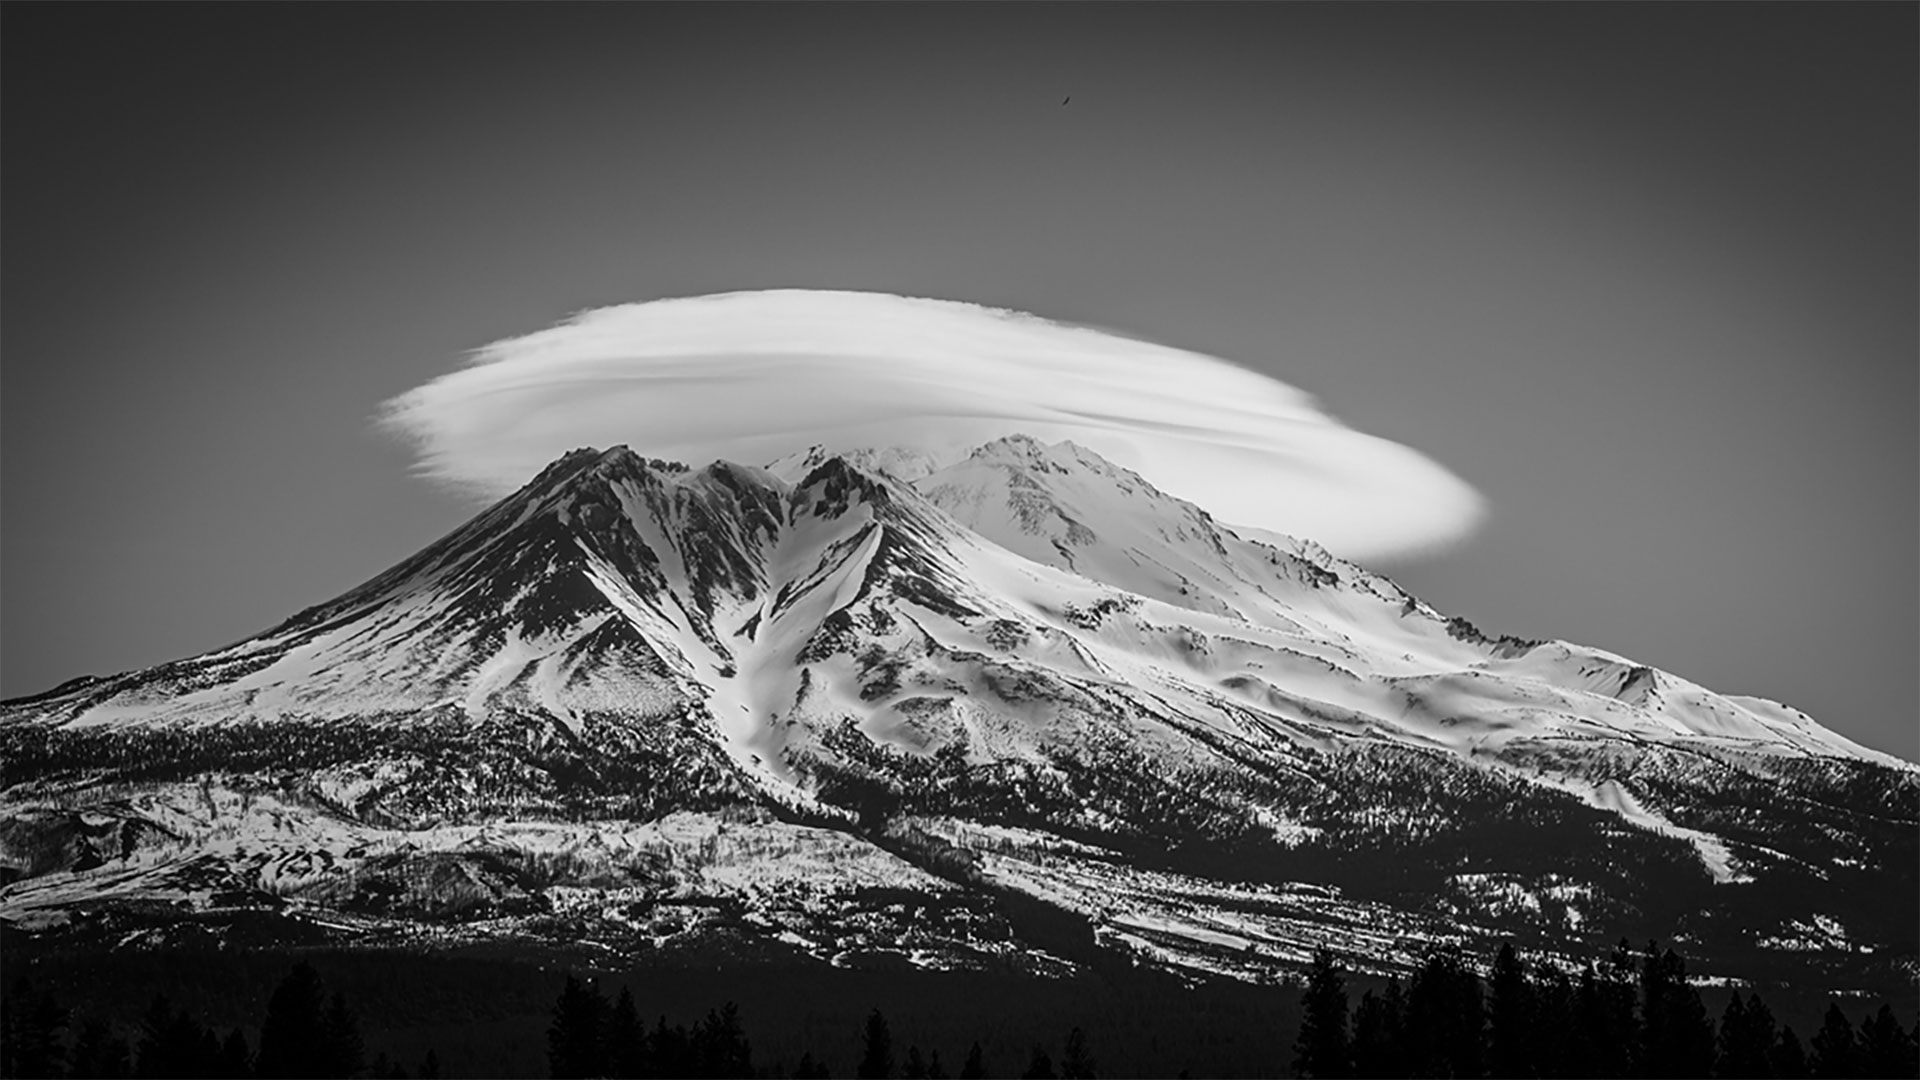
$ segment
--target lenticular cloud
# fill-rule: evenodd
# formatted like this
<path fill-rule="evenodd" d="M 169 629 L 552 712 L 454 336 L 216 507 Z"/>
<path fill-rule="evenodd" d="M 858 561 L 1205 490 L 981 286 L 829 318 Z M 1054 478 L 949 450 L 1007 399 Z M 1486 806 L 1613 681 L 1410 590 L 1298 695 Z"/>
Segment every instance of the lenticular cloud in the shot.
<path fill-rule="evenodd" d="M 591 310 L 555 327 L 483 347 L 463 367 L 388 402 L 386 421 L 418 441 L 424 474 L 488 496 L 505 495 L 570 448 L 626 444 L 643 454 L 701 465 L 716 459 L 760 465 L 819 444 L 833 451 L 906 445 L 955 461 L 980 443 L 1018 432 L 1048 441 L 1071 439 L 1226 521 L 1312 539 L 1347 557 L 1410 555 L 1462 538 L 1478 520 L 1480 499 L 1463 481 L 1412 449 L 1347 428 L 1320 410 L 1308 395 L 1284 383 L 1213 357 L 1018 313 L 963 303 L 869 293 L 779 290 L 664 300 Z"/>

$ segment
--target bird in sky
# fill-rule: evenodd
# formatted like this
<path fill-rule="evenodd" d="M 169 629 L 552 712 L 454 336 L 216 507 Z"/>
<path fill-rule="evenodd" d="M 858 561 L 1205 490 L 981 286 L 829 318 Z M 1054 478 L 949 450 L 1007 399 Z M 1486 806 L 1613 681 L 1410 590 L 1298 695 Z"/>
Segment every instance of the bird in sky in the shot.
<path fill-rule="evenodd" d="M 1070 95 L 1064 98 L 1063 97 L 1062 106 L 1067 105 L 1071 99 Z"/>

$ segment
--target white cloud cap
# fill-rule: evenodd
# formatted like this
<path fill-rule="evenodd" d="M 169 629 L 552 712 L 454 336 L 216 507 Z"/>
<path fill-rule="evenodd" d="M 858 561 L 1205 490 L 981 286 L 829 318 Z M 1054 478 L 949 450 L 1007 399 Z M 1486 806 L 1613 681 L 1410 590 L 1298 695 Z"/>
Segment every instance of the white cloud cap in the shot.
<path fill-rule="evenodd" d="M 464 367 L 389 401 L 385 420 L 419 442 L 423 473 L 490 497 L 505 495 L 570 448 L 625 443 L 643 454 L 702 465 L 717 458 L 759 465 L 818 444 L 833 450 L 905 445 L 956 458 L 978 444 L 1013 433 L 1076 441 L 1226 521 L 1311 538 L 1342 555 L 1361 559 L 1418 553 L 1463 538 L 1480 519 L 1481 500 L 1467 484 L 1415 450 L 1350 429 L 1318 409 L 1312 397 L 1284 383 L 1214 357 L 975 304 L 856 292 L 773 290 L 654 301 L 590 310 L 558 326 L 479 348 Z"/>

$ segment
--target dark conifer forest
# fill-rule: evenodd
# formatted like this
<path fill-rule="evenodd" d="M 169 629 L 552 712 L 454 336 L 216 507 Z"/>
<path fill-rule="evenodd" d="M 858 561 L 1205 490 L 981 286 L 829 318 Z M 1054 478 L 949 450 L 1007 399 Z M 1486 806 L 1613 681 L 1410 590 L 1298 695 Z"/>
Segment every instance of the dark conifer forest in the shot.
<path fill-rule="evenodd" d="M 535 1006 L 539 1024 L 440 1024 L 459 1066 L 443 1068 L 441 1046 L 370 1034 L 353 994 L 330 985 L 321 970 L 332 969 L 377 1002 L 376 1032 L 396 1006 L 379 992 L 384 979 L 339 957 L 285 964 L 256 1015 L 213 1023 L 197 1008 L 156 994 L 135 1012 L 75 1003 L 113 1001 L 22 976 L 6 990 L 0 1026 L 0 1074 L 9 1077 L 413 1077 L 515 1075 L 571 1077 L 973 1077 L 1082 1078 L 1136 1075 L 1370 1077 L 1920 1077 L 1920 1031 L 1889 1004 L 1837 997 L 1810 1011 L 1805 1034 L 1779 1018 L 1757 988 L 1736 988 L 1707 1002 L 1677 949 L 1624 941 L 1572 971 L 1525 959 L 1509 944 L 1490 957 L 1438 948 L 1404 979 L 1346 972 L 1323 950 L 1294 987 L 1190 984 L 1145 973 L 1123 991 L 1061 979 L 1015 984 L 953 981 L 928 998 L 911 974 L 809 986 L 805 976 L 771 969 L 635 974 L 627 980 L 560 970 L 558 992 Z M 704 1004 L 688 996 L 731 985 L 763 1005 L 762 1018 L 725 996 Z M 498 970 L 481 965 L 465 970 L 480 993 L 506 991 Z M 782 990 L 803 1000 L 799 1009 L 766 1008 Z M 863 1015 L 841 1008 L 857 994 L 869 999 Z M 219 996 L 188 992 L 219 1012 Z"/>
<path fill-rule="evenodd" d="M 1732 991 L 1716 1023 L 1677 952 L 1652 941 L 1636 951 L 1623 939 L 1608 955 L 1585 964 L 1577 973 L 1523 963 L 1510 944 L 1502 947 L 1482 976 L 1456 951 L 1434 951 L 1409 978 L 1364 991 L 1355 1005 L 1331 953 L 1319 952 L 1305 978 L 1300 1025 L 1290 1066 L 1298 1077 L 1910 1077 L 1920 1074 L 1920 1030 L 1902 1026 L 1888 1003 L 1873 1011 L 1857 1007 L 1858 1024 L 1836 1000 L 1829 1004 L 1820 1032 L 1806 1045 L 1790 1025 L 1778 1024 L 1759 992 Z"/>

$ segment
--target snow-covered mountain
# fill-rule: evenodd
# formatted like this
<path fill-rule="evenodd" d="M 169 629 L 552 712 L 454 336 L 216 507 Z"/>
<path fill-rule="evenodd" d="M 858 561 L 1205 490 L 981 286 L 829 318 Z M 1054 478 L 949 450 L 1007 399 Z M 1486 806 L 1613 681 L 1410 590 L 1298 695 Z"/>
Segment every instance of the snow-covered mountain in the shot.
<path fill-rule="evenodd" d="M 1606 934 L 1678 936 L 1717 970 L 1748 977 L 1907 978 L 1913 969 L 1919 768 L 1855 745 L 1783 705 L 1724 695 L 1595 648 L 1487 636 L 1313 544 L 1235 529 L 1080 447 L 1013 436 L 953 461 L 895 448 L 694 470 L 616 450 L 575 452 L 451 535 L 365 585 L 226 649 L 1 705 L 0 920 L 39 934 L 160 933 L 260 919 L 364 939 L 596 940 L 624 949 L 748 947 L 858 964 L 885 953 L 925 966 L 1008 964 L 1039 971 L 1114 956 L 1259 978 L 1326 942 L 1375 967 L 1399 964 L 1424 941 L 1509 933 L 1548 953 Z"/>

